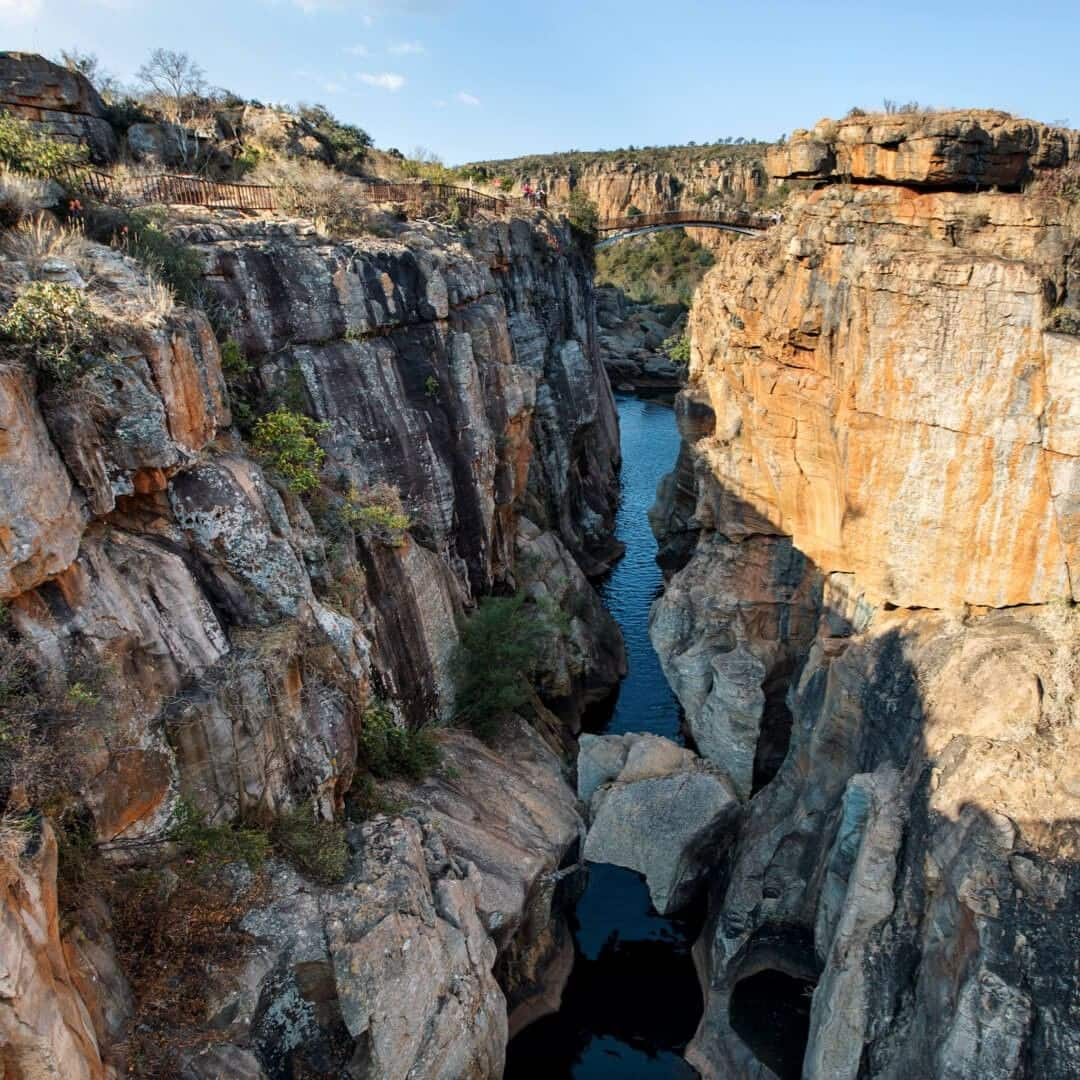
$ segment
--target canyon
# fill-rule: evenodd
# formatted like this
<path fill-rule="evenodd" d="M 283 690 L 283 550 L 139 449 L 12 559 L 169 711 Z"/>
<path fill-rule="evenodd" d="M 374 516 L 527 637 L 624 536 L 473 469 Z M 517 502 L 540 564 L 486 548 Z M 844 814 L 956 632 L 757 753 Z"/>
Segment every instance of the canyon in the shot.
<path fill-rule="evenodd" d="M 680 444 L 647 514 L 656 545 L 641 537 L 655 459 L 623 457 L 616 402 L 601 356 L 604 335 L 655 348 L 662 328 L 596 294 L 589 244 L 557 213 L 478 214 L 463 225 L 384 214 L 378 228 L 348 238 L 289 215 L 172 207 L 162 228 L 197 259 L 200 303 L 118 326 L 74 391 L 17 362 L 0 366 L 0 587 L 4 706 L 28 677 L 50 720 L 31 775 L 6 773 L 0 859 L 0 1073 L 13 1079 L 175 1074 L 191 1080 L 317 1076 L 461 1078 L 542 1075 L 546 1035 L 600 1007 L 573 978 L 603 970 L 583 936 L 606 937 L 603 905 L 637 887 L 651 901 L 649 947 L 691 924 L 700 1009 L 639 1068 L 720 1078 L 1069 1077 L 1080 1063 L 1080 711 L 1080 449 L 1079 134 L 986 111 L 848 117 L 794 133 L 783 145 L 672 163 L 615 155 L 568 171 L 522 163 L 555 197 L 581 187 L 604 213 L 678 208 L 696 196 L 749 203 L 784 188 L 783 215 L 762 238 L 717 234 L 689 316 L 690 364 L 674 408 Z M 519 599 L 541 638 L 531 691 L 486 741 L 456 721 L 461 638 L 491 595 Z M 344 869 L 331 881 L 272 850 L 259 866 L 235 857 L 214 871 L 214 903 L 178 858 L 177 821 L 244 834 L 300 815 L 343 834 Z M 7 309 L 32 280 L 62 283 L 130 305 L 149 295 L 146 268 L 113 245 L 91 241 L 38 262 L 5 241 L 0 298 Z M 90 88 L 7 54 L 19 109 L 62 136 L 99 114 Z M 299 491 L 257 446 L 250 417 L 275 407 L 308 416 L 321 453 L 312 490 Z M 366 809 L 365 737 L 388 714 L 395 730 L 435 732 L 439 767 L 378 783 L 379 803 Z M 390 491 L 407 523 L 360 530 L 357 493 Z M 638 399 L 620 394 L 624 447 L 671 446 L 638 425 Z M 591 1043 L 615 1076 L 635 1032 Z M 165 943 L 143 964 L 131 940 L 140 933 Z M 86 849 L 99 856 L 76 890 L 70 872 Z M 694 997 L 673 977 L 671 995 L 687 1013 Z"/>

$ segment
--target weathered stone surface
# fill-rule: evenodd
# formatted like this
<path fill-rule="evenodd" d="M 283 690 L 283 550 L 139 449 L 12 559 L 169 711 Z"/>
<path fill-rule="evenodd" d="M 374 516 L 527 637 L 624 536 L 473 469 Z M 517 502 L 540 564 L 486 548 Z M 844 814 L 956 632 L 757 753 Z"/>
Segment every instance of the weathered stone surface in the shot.
<path fill-rule="evenodd" d="M 596 289 L 600 355 L 613 385 L 629 384 L 646 389 L 674 389 L 685 383 L 686 367 L 673 362 L 660 349 L 666 339 L 682 332 L 685 327 L 685 318 L 678 305 L 648 305 L 632 303 L 617 287 L 605 286 Z"/>
<path fill-rule="evenodd" d="M 811 132 L 795 131 L 784 145 L 770 147 L 766 157 L 768 172 L 772 178 L 844 178 L 848 180 L 898 183 L 929 187 L 1015 186 L 1030 178 L 1038 170 L 1063 166 L 1080 148 L 1076 133 L 992 111 L 966 110 L 848 117 L 839 121 L 822 120 Z"/>
<path fill-rule="evenodd" d="M 29 121 L 57 140 L 88 145 L 94 161 L 105 163 L 114 159 L 117 151 L 116 137 L 105 118 L 105 109 L 100 97 L 84 76 L 34 54 L 3 51 L 0 55 L 0 106 Z"/>
<path fill-rule="evenodd" d="M 607 862 L 632 869 L 646 876 L 653 905 L 663 915 L 677 910 L 692 899 L 703 878 L 733 838 L 739 814 L 739 801 L 729 785 L 691 752 L 665 739 L 652 735 L 603 737 L 627 757 L 615 778 L 594 789 L 590 801 L 591 822 L 584 847 L 584 857 L 591 862 Z M 591 786 L 607 764 L 594 741 L 585 753 L 592 767 L 586 774 L 585 788 Z"/>
<path fill-rule="evenodd" d="M 87 514 L 35 403 L 33 378 L 27 373 L 14 368 L 0 369 L 0 548 L 0 598 L 8 598 L 33 587 L 48 576 L 61 572 L 74 561 Z"/>
<path fill-rule="evenodd" d="M 853 188 L 834 186 L 800 199 L 761 247 L 730 241 L 701 287 L 692 320 L 691 378 L 707 393 L 716 416 L 716 432 L 698 446 L 723 492 L 736 493 L 718 513 L 721 531 L 783 531 L 824 571 L 852 572 L 871 598 L 904 606 L 1011 605 L 1071 595 L 1075 571 L 1077 463 L 1071 436 L 1074 388 L 1064 370 L 1074 342 L 1044 331 L 1053 305 L 1066 302 L 1066 265 L 1076 240 L 1061 201 L 994 194 L 917 194 L 903 187 Z"/>
<path fill-rule="evenodd" d="M 714 207 L 752 202 L 767 190 L 769 179 L 764 166 L 764 150 L 675 148 L 666 161 L 649 151 L 606 154 L 569 168 L 565 161 L 540 155 L 518 160 L 482 163 L 490 167 L 495 175 L 513 175 L 519 182 L 529 179 L 534 187 L 545 187 L 551 204 L 564 203 L 573 192 L 580 192 L 597 206 L 602 219 L 623 217 L 634 207 L 646 214 L 677 210 L 700 210 L 704 202 Z"/>
<path fill-rule="evenodd" d="M 654 604 L 650 619 L 650 635 L 668 679 L 684 707 L 695 742 L 703 756 L 724 771 L 741 798 L 749 799 L 769 677 L 790 669 L 814 636 L 820 603 L 820 579 L 787 538 L 757 536 L 735 543 L 710 532 L 699 544 L 689 564 L 669 581 L 664 593 Z"/>
<path fill-rule="evenodd" d="M 621 632 L 567 549 L 554 533 L 543 531 L 523 516 L 518 523 L 516 550 L 518 584 L 539 607 L 545 630 L 538 667 L 539 689 L 547 701 L 563 701 L 575 709 L 607 696 L 628 669 Z"/>
<path fill-rule="evenodd" d="M 714 933 L 705 942 L 710 987 L 706 1014 L 688 1056 L 706 1077 L 753 1075 L 753 1058 L 729 1026 L 727 1001 L 759 945 L 800 927 L 816 950 L 821 978 L 815 994 L 805 1075 L 813 1077 L 932 1075 L 1069 1076 L 1077 1043 L 1071 945 L 1078 922 L 1067 892 L 1078 873 L 1074 765 L 1077 737 L 1074 709 L 1076 619 L 1067 609 L 990 614 L 966 623 L 935 613 L 880 613 L 863 634 L 839 639 L 821 634 L 791 697 L 795 717 L 792 748 L 779 775 L 754 802 Z M 1009 727 L 986 736 L 997 719 L 994 697 L 1016 703 Z M 1032 672 L 1046 690 L 1038 702 L 1023 697 L 1024 672 Z"/>
<path fill-rule="evenodd" d="M 16 1076 L 79 1080 L 104 1080 L 117 1074 L 103 1065 L 90 1014 L 79 993 L 61 939 L 55 883 L 57 849 L 54 834 L 46 822 L 38 835 L 4 837 L 5 848 L 0 857 L 0 1049 L 6 1073 Z"/>

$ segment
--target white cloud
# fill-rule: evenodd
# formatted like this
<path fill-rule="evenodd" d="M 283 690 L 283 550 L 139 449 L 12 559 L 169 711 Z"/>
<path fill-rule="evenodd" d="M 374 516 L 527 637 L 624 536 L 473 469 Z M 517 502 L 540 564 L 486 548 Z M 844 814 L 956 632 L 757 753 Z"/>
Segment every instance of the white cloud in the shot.
<path fill-rule="evenodd" d="M 368 51 L 367 47 L 361 44 L 345 47 L 342 51 L 347 54 L 359 57 L 364 57 L 368 55 Z"/>
<path fill-rule="evenodd" d="M 382 73 L 378 74 L 366 73 L 359 73 L 357 77 L 362 82 L 370 86 L 395 92 L 402 88 L 406 81 L 402 75 L 393 73 Z"/>
<path fill-rule="evenodd" d="M 479 98 L 465 91 L 459 91 L 456 95 L 457 101 L 468 106 L 479 106 L 481 103 Z"/>
<path fill-rule="evenodd" d="M 392 54 L 397 55 L 416 55 L 423 54 L 427 51 L 422 43 L 414 41 L 397 43 L 389 47 L 387 51 Z"/>
<path fill-rule="evenodd" d="M 24 22 L 34 18 L 41 12 L 42 0 L 0 0 L 0 19 L 15 22 Z"/>

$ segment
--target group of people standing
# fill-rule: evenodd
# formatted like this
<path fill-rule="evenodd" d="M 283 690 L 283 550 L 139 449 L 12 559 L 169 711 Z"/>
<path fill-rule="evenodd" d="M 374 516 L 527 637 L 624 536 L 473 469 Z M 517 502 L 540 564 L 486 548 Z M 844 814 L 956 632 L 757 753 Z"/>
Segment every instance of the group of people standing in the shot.
<path fill-rule="evenodd" d="M 523 183 L 523 196 L 530 205 L 539 208 L 547 208 L 547 193 L 543 186 L 539 186 L 534 189 L 527 178 Z"/>

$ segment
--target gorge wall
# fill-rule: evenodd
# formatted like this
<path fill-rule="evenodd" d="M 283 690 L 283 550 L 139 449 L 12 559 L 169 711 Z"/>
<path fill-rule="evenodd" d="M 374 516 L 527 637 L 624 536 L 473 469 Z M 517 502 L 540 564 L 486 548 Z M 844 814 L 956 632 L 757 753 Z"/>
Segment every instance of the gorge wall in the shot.
<path fill-rule="evenodd" d="M 171 1036 L 167 1061 L 186 1077 L 336 1075 L 500 1076 L 510 1010 L 545 987 L 545 970 L 567 947 L 552 905 L 555 872 L 578 839 L 581 824 L 559 753 L 562 720 L 614 683 L 624 667 L 621 638 L 584 577 L 610 563 L 619 456 L 612 397 L 597 356 L 594 302 L 587 262 L 566 230 L 549 220 L 478 221 L 466 232 L 400 224 L 387 239 L 330 240 L 305 221 L 177 211 L 167 227 L 202 259 L 208 307 L 231 328 L 226 362 L 204 314 L 180 308 L 128 330 L 121 326 L 72 386 L 51 385 L 17 363 L 0 369 L 0 581 L 8 693 L 15 682 L 33 687 L 35 717 L 49 720 L 30 775 L 4 778 L 6 808 L 45 814 L 6 820 L 0 869 L 0 1057 L 6 1077 L 101 1077 L 152 1065 L 132 1059 L 132 1033 L 154 1024 L 155 997 L 191 980 L 197 1004 Z M 308 805 L 324 820 L 343 818 L 368 707 L 378 697 L 408 726 L 453 715 L 452 665 L 461 615 L 485 593 L 518 590 L 561 611 L 560 631 L 545 644 L 540 697 L 490 750 L 462 730 L 441 735 L 445 768 L 400 793 L 409 815 L 349 821 L 345 883 L 323 886 L 275 859 L 261 875 L 238 869 L 222 899 L 237 937 L 184 955 L 191 923 L 161 927 L 190 965 L 149 995 L 123 963 L 114 924 L 151 897 L 186 890 L 165 866 L 171 823 L 193 811 L 210 823 L 268 823 Z M 325 454 L 316 491 L 303 499 L 240 438 L 236 418 L 277 402 L 314 418 Z M 5 304 L 33 277 L 94 289 L 113 303 L 146 303 L 144 271 L 112 248 L 89 243 L 41 268 L 10 254 L 0 265 Z M 86 847 L 104 851 L 114 874 L 136 888 L 118 909 L 89 888 L 75 909 L 57 907 L 57 839 L 75 822 Z M 348 528 L 350 491 L 380 491 L 397 489 L 412 525 L 392 539 Z"/>
<path fill-rule="evenodd" d="M 741 206 L 759 201 L 771 187 L 764 163 L 766 144 L 748 144 L 743 146 L 648 148 L 624 151 L 538 155 L 501 161 L 479 162 L 471 168 L 482 167 L 495 176 L 512 176 L 519 183 L 527 179 L 546 189 L 552 202 L 565 202 L 573 191 L 580 192 L 596 205 L 603 220 L 624 216 L 634 206 L 643 213 Z"/>
<path fill-rule="evenodd" d="M 803 1077 L 1063 1077 L 1073 1075 L 1080 1056 L 1077 989 L 1080 784 L 1076 593 L 1080 520 L 1080 341 L 1074 333 L 1080 208 L 1075 201 L 1077 134 L 994 114 L 964 113 L 826 121 L 769 154 L 772 177 L 816 179 L 818 189 L 796 194 L 767 239 L 723 239 L 693 308 L 690 384 L 679 405 L 686 447 L 652 514 L 672 577 L 653 610 L 652 636 L 701 754 L 726 777 L 745 807 L 731 856 L 715 866 L 706 930 L 696 948 L 707 1008 L 687 1058 L 706 1077 L 774 1076 L 768 1046 L 741 1022 L 740 1002 L 755 977 L 769 972 L 813 991 Z"/>

